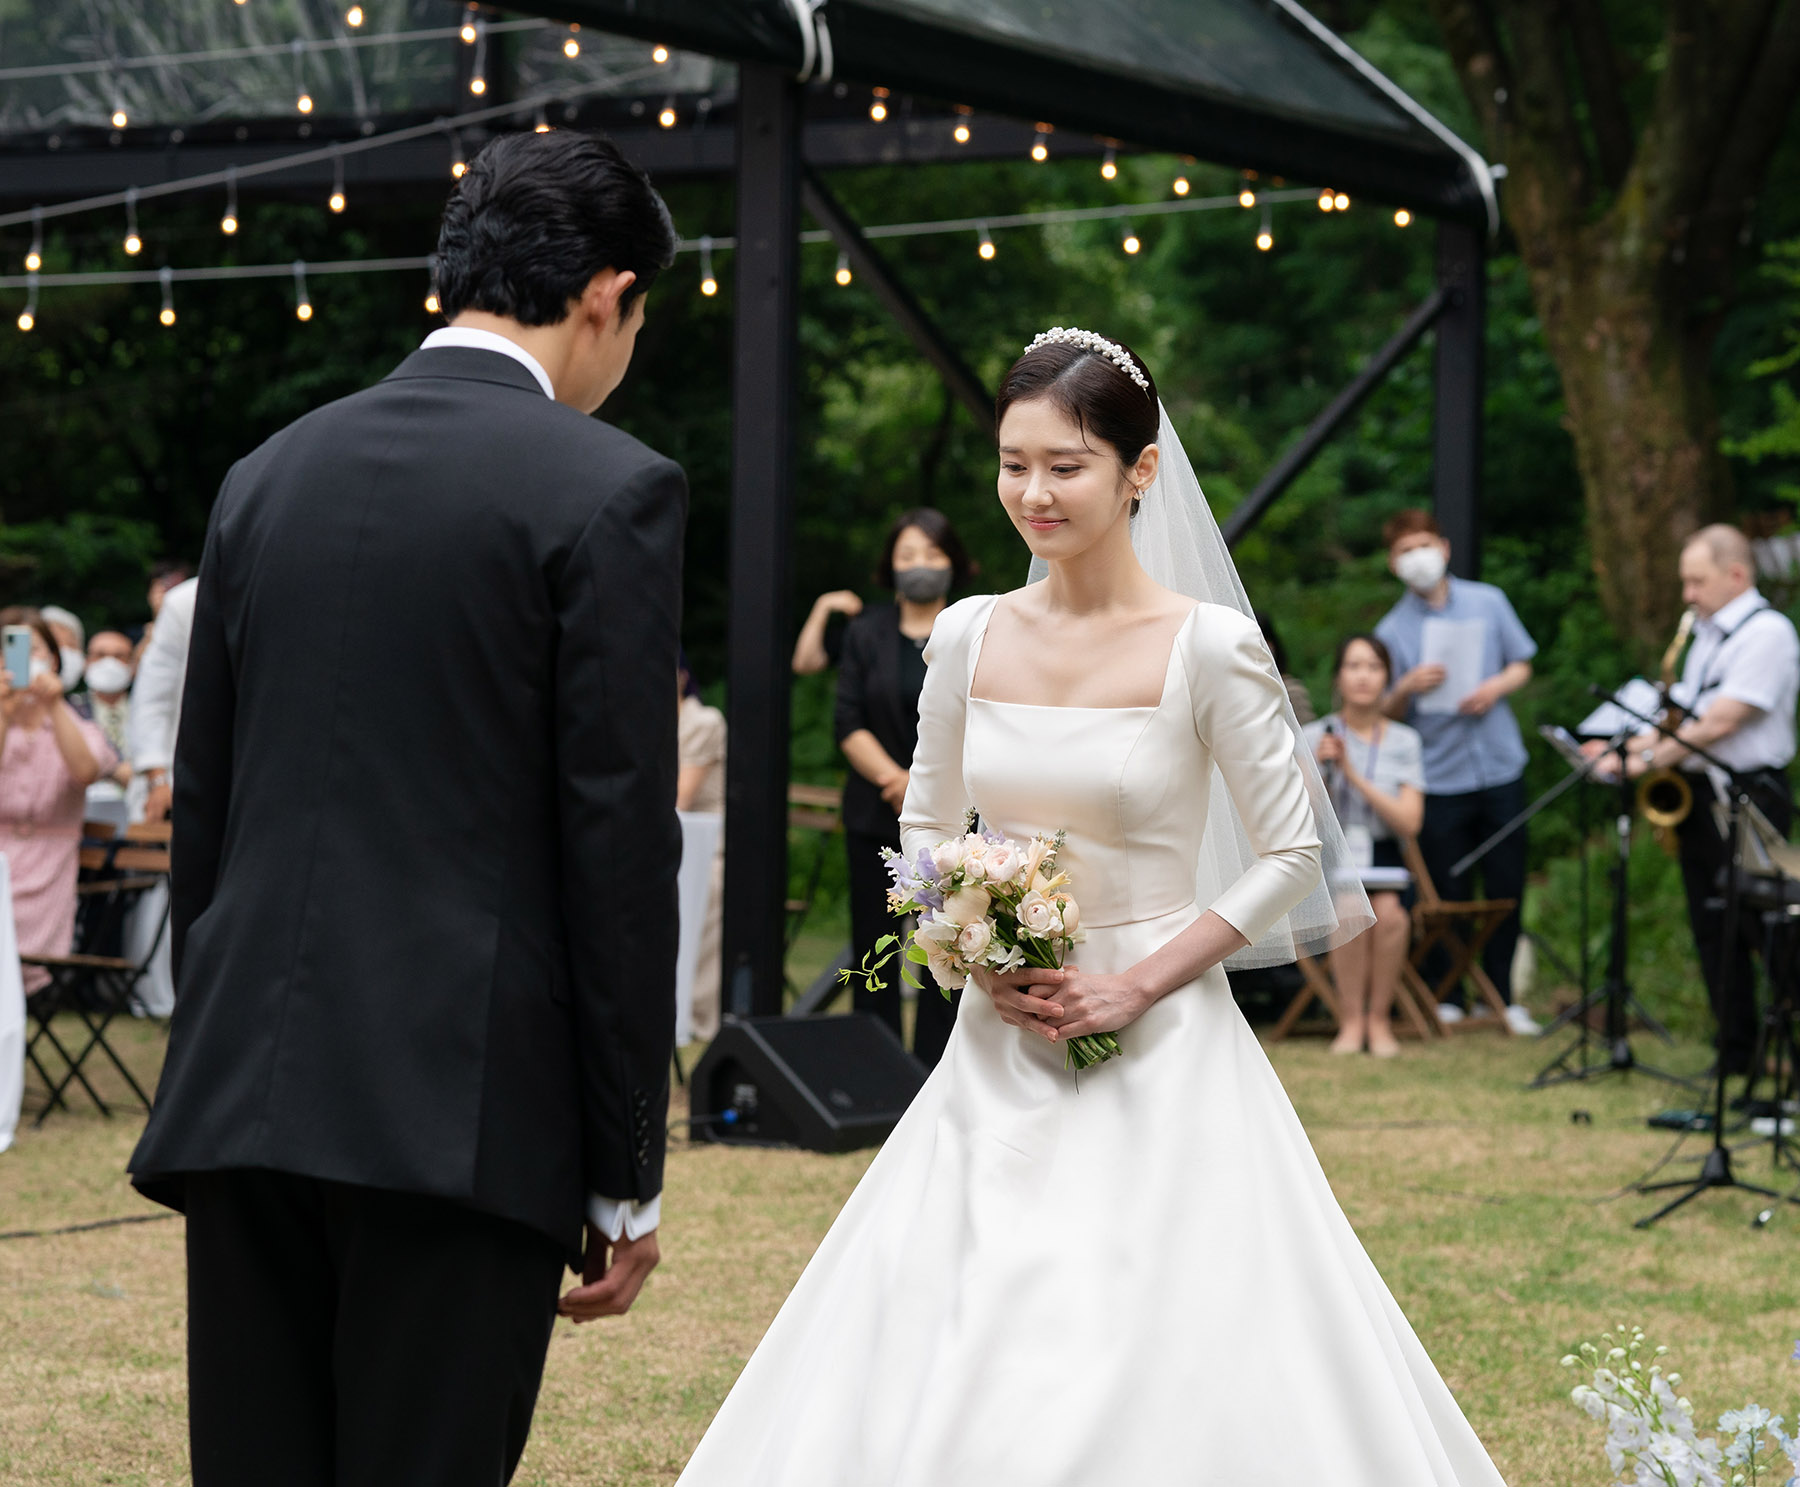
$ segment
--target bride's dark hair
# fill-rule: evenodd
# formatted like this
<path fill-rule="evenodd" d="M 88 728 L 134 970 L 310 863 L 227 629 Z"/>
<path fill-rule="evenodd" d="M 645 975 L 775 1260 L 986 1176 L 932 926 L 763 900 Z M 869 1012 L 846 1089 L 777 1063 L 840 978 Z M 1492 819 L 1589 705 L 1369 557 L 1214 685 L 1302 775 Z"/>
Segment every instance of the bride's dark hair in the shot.
<path fill-rule="evenodd" d="M 1114 446 L 1124 470 L 1135 465 L 1144 448 L 1156 441 L 1160 422 L 1159 403 L 1154 380 L 1141 358 L 1122 342 L 1114 342 L 1129 355 L 1148 385 L 1143 388 L 1103 354 L 1069 342 L 1045 342 L 1021 356 L 1003 378 L 996 400 L 996 429 L 1013 404 L 1044 398 L 1075 423 L 1086 444 L 1090 434 Z M 1134 498 L 1131 513 L 1135 515 L 1140 504 Z"/>

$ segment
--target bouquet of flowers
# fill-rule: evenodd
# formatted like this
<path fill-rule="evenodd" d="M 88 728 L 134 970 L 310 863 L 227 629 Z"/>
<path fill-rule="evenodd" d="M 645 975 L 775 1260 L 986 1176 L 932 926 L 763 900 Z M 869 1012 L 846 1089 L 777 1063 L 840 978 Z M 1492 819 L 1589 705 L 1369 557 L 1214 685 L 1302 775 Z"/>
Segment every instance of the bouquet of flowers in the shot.
<path fill-rule="evenodd" d="M 918 853 L 913 863 L 891 849 L 883 854 L 893 883 L 887 901 L 895 915 L 918 915 L 918 925 L 904 960 L 927 968 L 946 998 L 980 968 L 1000 974 L 1025 966 L 1060 969 L 1071 947 L 1081 940 L 1079 906 L 1068 889 L 1069 879 L 1056 865 L 1066 835 L 1036 836 L 1023 846 L 992 830 L 978 832 L 972 812 L 964 832 Z M 1113 1033 L 1100 1033 L 1068 1040 L 1066 1063 L 1079 1070 L 1119 1055 L 1121 1048 Z M 861 972 L 869 978 L 893 955 L 898 939 L 885 936 L 874 953 L 881 958 Z M 902 974 L 911 986 L 920 984 L 903 965 Z"/>
<path fill-rule="evenodd" d="M 1783 1418 L 1754 1403 L 1718 1416 L 1719 1437 L 1699 1435 L 1691 1402 L 1681 1393 L 1682 1375 L 1664 1370 L 1667 1346 L 1649 1347 L 1643 1328 L 1620 1325 L 1616 1332 L 1603 1334 L 1600 1344 L 1587 1342 L 1561 1360 L 1564 1367 L 1589 1371 L 1592 1382 L 1578 1384 L 1571 1392 L 1571 1402 L 1608 1427 L 1604 1450 L 1615 1482 L 1624 1487 L 1791 1487 L 1800 1480 L 1800 1440 L 1785 1433 Z M 1800 1362 L 1799 1342 L 1794 1357 Z"/>

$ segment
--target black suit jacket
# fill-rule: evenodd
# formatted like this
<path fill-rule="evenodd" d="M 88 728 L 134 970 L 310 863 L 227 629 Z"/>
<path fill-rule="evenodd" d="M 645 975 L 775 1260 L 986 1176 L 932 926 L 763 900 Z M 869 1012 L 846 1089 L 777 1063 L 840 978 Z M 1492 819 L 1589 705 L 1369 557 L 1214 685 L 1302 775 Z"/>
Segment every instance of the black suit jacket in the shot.
<path fill-rule="evenodd" d="M 252 1166 L 444 1198 L 528 1223 L 577 1250 L 586 1191 L 639 1200 L 661 1190 L 676 951 L 676 679 L 686 482 L 679 468 L 616 429 L 548 400 L 525 367 L 491 350 L 422 349 L 379 385 L 301 418 L 231 469 L 214 507 L 202 563 L 175 767 L 171 929 L 178 995 L 157 1104 L 130 1168 L 141 1191 L 179 1208 L 185 1173 Z"/>

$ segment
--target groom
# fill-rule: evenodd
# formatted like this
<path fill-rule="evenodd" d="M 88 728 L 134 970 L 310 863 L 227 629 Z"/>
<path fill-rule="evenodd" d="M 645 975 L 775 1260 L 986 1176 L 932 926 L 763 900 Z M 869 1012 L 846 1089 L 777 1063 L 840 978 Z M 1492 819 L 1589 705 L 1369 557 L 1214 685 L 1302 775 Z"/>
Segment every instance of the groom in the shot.
<path fill-rule="evenodd" d="M 187 1213 L 191 1449 L 196 1487 L 496 1487 L 510 1478 L 526 1441 L 567 1259 L 584 1268 L 559 1310 L 579 1321 L 626 1311 L 656 1261 L 676 949 L 676 667 L 685 482 L 679 467 L 590 415 L 625 376 L 651 284 L 676 247 L 668 211 L 646 178 L 604 138 L 561 131 L 496 139 L 470 166 L 444 211 L 437 290 L 449 322 L 381 384 L 301 418 L 232 468 L 215 504 L 201 567 L 175 773 L 172 929 L 178 998 L 158 1102 L 130 1167 L 140 1190 Z"/>

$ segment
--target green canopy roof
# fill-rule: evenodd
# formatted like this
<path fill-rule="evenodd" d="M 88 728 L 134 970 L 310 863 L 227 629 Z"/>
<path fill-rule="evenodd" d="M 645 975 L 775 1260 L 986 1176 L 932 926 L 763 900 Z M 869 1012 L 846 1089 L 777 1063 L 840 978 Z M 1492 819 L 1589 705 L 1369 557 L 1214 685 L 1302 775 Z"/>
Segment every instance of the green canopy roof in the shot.
<path fill-rule="evenodd" d="M 1497 225 L 1491 178 L 1477 154 L 1292 0 L 829 0 L 817 9 L 834 76 L 1207 159 L 1330 185 L 1490 227 Z M 801 69 L 809 48 L 801 17 L 815 9 L 803 0 L 525 0 L 515 8 L 730 59 Z"/>

